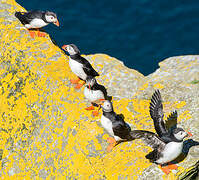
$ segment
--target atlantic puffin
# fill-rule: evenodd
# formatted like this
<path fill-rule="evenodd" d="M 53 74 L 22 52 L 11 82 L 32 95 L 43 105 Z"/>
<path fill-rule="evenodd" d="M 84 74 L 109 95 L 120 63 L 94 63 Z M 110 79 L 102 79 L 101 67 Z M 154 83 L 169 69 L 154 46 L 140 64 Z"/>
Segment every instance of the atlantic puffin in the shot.
<path fill-rule="evenodd" d="M 33 29 L 37 29 L 38 31 L 38 36 L 45 36 L 45 33 L 39 32 L 39 29 L 51 23 L 56 24 L 54 25 L 59 26 L 59 22 L 55 13 L 49 11 L 45 11 L 33 10 L 34 11 L 22 12 L 15 12 L 15 15 L 19 20 L 28 30 Z M 33 37 L 35 36 L 34 32 L 30 31 L 29 32 L 32 38 Z"/>
<path fill-rule="evenodd" d="M 89 110 L 93 110 L 96 108 L 94 107 L 98 107 L 100 106 L 99 104 L 100 102 L 105 100 L 108 99 L 107 91 L 105 87 L 102 85 L 97 83 L 97 82 L 96 78 L 92 77 L 89 76 L 86 81 L 86 85 L 84 90 L 84 94 L 85 98 L 89 100 L 91 102 L 91 106 L 84 109 Z M 98 111 L 94 111 L 92 112 L 93 116 L 98 116 Z"/>
<path fill-rule="evenodd" d="M 121 117 L 121 115 L 116 114 L 114 111 L 112 103 L 108 100 L 106 100 L 101 103 L 102 113 L 103 111 L 103 113 L 101 117 L 101 123 L 102 125 L 105 129 L 113 138 L 109 137 L 107 140 L 109 143 L 107 150 L 109 152 L 111 151 L 113 147 L 120 143 L 120 142 L 133 140 L 132 136 L 131 135 L 131 129 L 128 123 L 125 122 L 123 117 Z"/>
<path fill-rule="evenodd" d="M 154 150 L 145 156 L 148 159 L 152 162 L 160 165 L 162 170 L 167 174 L 169 174 L 172 168 L 173 169 L 177 169 L 177 165 L 171 163 L 171 161 L 175 160 L 182 152 L 183 146 L 183 139 L 186 137 L 191 136 L 191 133 L 189 133 L 185 132 L 182 128 L 177 127 L 177 126 L 171 130 L 167 129 L 165 123 L 163 119 L 164 115 L 163 112 L 163 108 L 161 95 L 159 90 L 156 90 L 152 96 L 150 104 L 150 115 L 153 120 L 155 129 L 157 133 L 157 134 L 148 131 L 142 130 L 133 130 L 131 133 L 132 138 L 135 139 L 141 139 L 148 145 L 154 149 Z"/>
<path fill-rule="evenodd" d="M 80 55 L 80 51 L 77 47 L 77 46 L 73 44 L 68 44 L 70 45 L 63 45 L 62 48 L 63 50 L 68 52 L 70 56 L 69 57 L 69 65 L 73 73 L 77 75 L 78 79 L 71 79 L 71 83 L 74 84 L 76 84 L 75 88 L 79 89 L 80 88 L 84 85 L 88 77 L 94 77 L 99 76 L 98 72 L 94 70 L 89 61 L 85 59 L 85 58 Z M 80 80 L 84 81 L 84 82 L 80 84 L 79 82 Z"/>

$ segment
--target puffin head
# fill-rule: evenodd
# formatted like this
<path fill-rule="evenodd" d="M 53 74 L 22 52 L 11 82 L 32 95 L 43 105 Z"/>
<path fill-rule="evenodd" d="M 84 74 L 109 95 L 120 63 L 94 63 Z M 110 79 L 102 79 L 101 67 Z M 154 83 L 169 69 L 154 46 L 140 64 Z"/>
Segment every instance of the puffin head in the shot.
<path fill-rule="evenodd" d="M 113 107 L 112 103 L 108 100 L 104 100 L 101 106 L 102 110 L 105 112 L 112 112 L 113 111 Z"/>
<path fill-rule="evenodd" d="M 89 88 L 90 90 L 92 86 L 93 87 L 96 83 L 97 82 L 95 78 L 93 77 L 88 77 L 86 81 L 86 84 Z"/>
<path fill-rule="evenodd" d="M 188 133 L 181 128 L 177 128 L 173 130 L 173 134 L 174 136 L 177 140 L 181 141 L 186 137 L 192 136 L 191 133 Z"/>
<path fill-rule="evenodd" d="M 45 18 L 48 23 L 52 23 L 56 25 L 57 26 L 59 26 L 59 22 L 55 13 L 47 11 L 45 14 Z"/>
<path fill-rule="evenodd" d="M 71 55 L 81 54 L 80 53 L 80 52 L 76 45 L 72 44 L 68 44 L 70 45 L 63 45 L 62 48 L 63 49 L 66 51 Z"/>

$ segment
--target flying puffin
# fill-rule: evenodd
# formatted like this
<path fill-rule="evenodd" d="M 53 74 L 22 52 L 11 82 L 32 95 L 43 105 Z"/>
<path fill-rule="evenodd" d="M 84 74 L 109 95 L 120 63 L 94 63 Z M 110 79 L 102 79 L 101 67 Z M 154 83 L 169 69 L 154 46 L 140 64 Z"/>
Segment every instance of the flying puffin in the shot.
<path fill-rule="evenodd" d="M 163 107 L 162 102 L 161 95 L 159 90 L 156 90 L 152 97 L 150 105 L 150 113 L 151 117 L 153 120 L 155 129 L 157 133 L 157 134 L 148 131 L 142 130 L 133 130 L 131 133 L 132 138 L 135 139 L 141 139 L 148 145 L 154 149 L 154 150 L 145 156 L 148 159 L 152 162 L 161 165 L 161 169 L 167 174 L 169 174 L 172 168 L 173 169 L 177 169 L 177 165 L 173 164 L 171 164 L 171 161 L 175 160 L 182 152 L 183 146 L 183 139 L 186 137 L 191 136 L 191 133 L 189 133 L 185 132 L 182 128 L 178 128 L 177 126 L 171 131 L 166 128 L 166 125 L 163 119 L 164 116 L 163 111 Z"/>
<path fill-rule="evenodd" d="M 59 22 L 55 13 L 47 11 L 32 10 L 34 11 L 22 12 L 15 12 L 15 15 L 19 20 L 28 30 L 31 29 L 37 29 L 38 31 L 38 36 L 45 36 L 45 33 L 43 33 L 39 32 L 39 29 L 51 23 L 56 24 L 54 25 L 59 26 Z M 32 38 L 33 37 L 35 36 L 34 32 L 29 31 L 29 32 Z"/>
<path fill-rule="evenodd" d="M 91 65 L 88 60 L 87 60 L 83 57 L 80 54 L 80 52 L 76 45 L 72 44 L 68 45 L 64 45 L 63 44 L 62 49 L 68 52 L 70 56 L 69 59 L 69 65 L 73 73 L 77 75 L 78 79 L 71 79 L 71 83 L 74 84 L 76 84 L 75 88 L 79 89 L 80 88 L 84 85 L 88 77 L 94 77 L 99 76 L 98 72 L 95 71 Z M 79 81 L 82 80 L 85 82 L 83 84 L 79 84 Z"/>
<path fill-rule="evenodd" d="M 97 83 L 96 78 L 92 77 L 89 76 L 86 81 L 86 85 L 84 91 L 85 98 L 87 99 L 91 102 L 91 106 L 84 109 L 89 110 L 93 110 L 96 108 L 94 107 L 99 107 L 99 104 L 100 102 L 105 100 L 109 98 L 107 95 L 107 91 L 105 87 L 104 86 Z M 93 116 L 97 116 L 98 115 L 98 111 L 94 111 L 92 112 Z"/>
<path fill-rule="evenodd" d="M 107 151 L 111 151 L 113 147 L 120 143 L 120 142 L 133 140 L 132 136 L 131 135 L 131 129 L 129 125 L 130 124 L 127 124 L 121 116 L 115 113 L 113 107 L 112 103 L 108 100 L 105 100 L 101 105 L 101 106 L 103 113 L 101 119 L 101 123 L 102 125 L 105 129 L 113 138 L 110 138 L 110 136 L 107 140 L 109 143 L 109 147 L 108 145 Z"/>

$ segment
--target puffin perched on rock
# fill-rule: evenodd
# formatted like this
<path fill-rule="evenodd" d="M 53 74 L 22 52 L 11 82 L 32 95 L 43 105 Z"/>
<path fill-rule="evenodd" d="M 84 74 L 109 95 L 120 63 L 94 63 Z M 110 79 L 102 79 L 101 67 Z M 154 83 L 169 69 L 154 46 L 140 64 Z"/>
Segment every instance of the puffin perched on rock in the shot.
<path fill-rule="evenodd" d="M 68 52 L 70 56 L 69 59 L 69 65 L 73 73 L 77 75 L 78 79 L 71 79 L 71 83 L 74 84 L 76 84 L 75 88 L 79 89 L 80 88 L 84 85 L 88 77 L 91 78 L 95 78 L 93 77 L 99 76 L 98 72 L 95 71 L 89 62 L 89 61 L 85 59 L 85 58 L 80 55 L 80 52 L 76 45 L 72 44 L 68 44 L 70 45 L 64 45 L 63 44 L 62 49 Z M 82 84 L 80 84 L 79 81 L 82 80 L 85 82 Z"/>
<path fill-rule="evenodd" d="M 59 22 L 55 13 L 47 11 L 32 10 L 34 11 L 22 12 L 15 12 L 15 15 L 19 20 L 28 30 L 31 29 L 37 29 L 39 31 L 39 28 L 41 28 L 51 23 L 56 24 L 54 25 L 59 26 Z M 45 33 L 39 32 L 38 32 L 38 36 L 43 37 L 45 36 Z M 30 35 L 34 38 L 35 34 L 34 32 L 29 31 Z"/>
<path fill-rule="evenodd" d="M 135 139 L 141 139 L 148 145 L 154 149 L 154 150 L 145 156 L 146 158 L 155 163 L 161 165 L 161 169 L 167 174 L 169 174 L 172 168 L 173 169 L 177 169 L 177 165 L 173 164 L 171 164 L 171 161 L 175 160 L 182 152 L 183 146 L 183 139 L 186 137 L 191 136 L 191 133 L 189 133 L 185 132 L 182 128 L 178 128 L 177 126 L 171 131 L 166 128 L 166 125 L 163 119 L 164 116 L 163 111 L 163 107 L 162 102 L 161 95 L 159 90 L 156 90 L 152 97 L 150 105 L 150 113 L 151 117 L 153 120 L 155 129 L 157 133 L 157 134 L 148 131 L 142 130 L 133 130 L 131 133 L 132 138 Z"/>
<path fill-rule="evenodd" d="M 129 125 L 129 124 L 126 123 L 121 115 L 116 114 L 114 111 L 112 103 L 108 100 L 105 100 L 101 105 L 101 106 L 103 113 L 101 119 L 101 123 L 102 125 L 105 129 L 113 138 L 109 137 L 107 140 L 109 143 L 109 147 L 108 145 L 107 151 L 111 151 L 113 147 L 120 143 L 120 142 L 133 140 L 132 136 L 131 135 L 131 129 Z"/>
<path fill-rule="evenodd" d="M 108 100 L 106 99 L 111 98 L 107 96 L 107 92 L 106 88 L 102 85 L 98 84 L 96 78 L 92 77 L 89 76 L 86 81 L 86 85 L 84 91 L 85 98 L 89 100 L 91 102 L 91 106 L 84 109 L 89 110 L 93 110 L 96 108 L 94 107 L 98 107 L 101 101 Z M 98 111 L 94 111 L 92 112 L 93 116 L 97 116 L 98 115 Z"/>

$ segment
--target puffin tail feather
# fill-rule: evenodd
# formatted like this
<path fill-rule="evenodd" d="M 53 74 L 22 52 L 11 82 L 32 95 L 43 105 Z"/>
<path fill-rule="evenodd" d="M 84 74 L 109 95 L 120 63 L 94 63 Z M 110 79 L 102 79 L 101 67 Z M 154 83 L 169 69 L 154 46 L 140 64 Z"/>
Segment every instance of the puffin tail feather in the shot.
<path fill-rule="evenodd" d="M 20 22 L 24 25 L 25 24 L 24 21 L 24 17 L 22 13 L 20 12 L 15 12 L 15 17 L 19 19 Z"/>
<path fill-rule="evenodd" d="M 21 12 L 15 12 L 15 17 L 17 17 L 19 19 L 21 16 L 22 15 Z"/>
<path fill-rule="evenodd" d="M 99 76 L 99 74 L 96 70 L 95 72 L 95 76 Z"/>
<path fill-rule="evenodd" d="M 149 162 L 153 162 L 156 161 L 159 157 L 159 155 L 158 157 L 159 153 L 157 149 L 154 149 L 154 150 L 145 156 L 147 160 L 148 159 L 151 161 Z"/>

